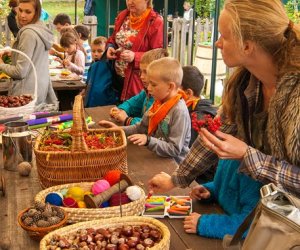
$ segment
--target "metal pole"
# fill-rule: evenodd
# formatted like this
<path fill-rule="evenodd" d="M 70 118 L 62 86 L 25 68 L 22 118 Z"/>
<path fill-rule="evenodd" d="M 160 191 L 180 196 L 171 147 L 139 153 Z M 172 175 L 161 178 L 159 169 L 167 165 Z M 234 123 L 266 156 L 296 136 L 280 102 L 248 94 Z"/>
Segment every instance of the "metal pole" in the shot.
<path fill-rule="evenodd" d="M 218 0 L 216 0 L 215 5 L 214 25 L 213 42 L 212 64 L 211 75 L 211 85 L 210 94 L 210 98 L 214 104 L 215 92 L 215 85 L 216 77 L 217 59 L 217 49 L 215 45 L 216 40 L 217 42 L 218 36 L 218 23 L 220 8 L 220 1 Z"/>
<path fill-rule="evenodd" d="M 120 9 L 120 0 L 118 0 L 117 3 L 117 13 L 119 13 Z"/>
<path fill-rule="evenodd" d="M 163 43 L 163 47 L 166 48 L 167 48 L 168 44 L 168 22 L 167 18 L 168 12 L 168 0 L 164 0 L 164 11 L 163 16 L 164 22 L 164 26 Z"/>
<path fill-rule="evenodd" d="M 194 44 L 195 38 L 194 32 L 195 30 L 195 21 L 196 13 L 195 8 L 196 4 L 196 0 L 194 0 L 193 8 L 193 12 L 192 27 L 192 40 L 191 55 L 191 65 L 193 65 L 194 59 L 194 46 L 197 46 L 197 44 Z"/>
<path fill-rule="evenodd" d="M 75 0 L 75 25 L 77 25 L 77 18 L 78 20 L 77 13 L 77 0 Z"/>
<path fill-rule="evenodd" d="M 106 2 L 107 18 L 106 22 L 107 26 L 107 37 L 111 36 L 110 35 L 110 26 L 109 28 L 110 24 L 110 11 L 111 13 L 110 4 L 110 0 L 107 0 Z"/>

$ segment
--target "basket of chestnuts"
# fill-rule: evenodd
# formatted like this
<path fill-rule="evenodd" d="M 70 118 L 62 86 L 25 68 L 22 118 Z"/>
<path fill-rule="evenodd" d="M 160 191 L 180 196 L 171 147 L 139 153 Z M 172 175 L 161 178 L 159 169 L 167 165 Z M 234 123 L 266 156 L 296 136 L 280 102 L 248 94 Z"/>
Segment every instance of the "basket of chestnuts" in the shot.
<path fill-rule="evenodd" d="M 59 207 L 53 206 L 47 203 L 46 204 L 41 202 L 35 202 L 34 207 L 30 207 L 21 211 L 18 215 L 18 222 L 21 227 L 29 234 L 29 236 L 35 240 L 39 240 L 43 238 L 47 234 L 52 231 L 61 227 L 67 222 L 67 215 L 65 211 Z"/>
<path fill-rule="evenodd" d="M 94 249 L 125 250 L 129 249 L 146 250 L 146 249 L 165 250 L 169 249 L 170 245 L 170 233 L 167 227 L 159 221 L 155 219 L 147 217 L 130 216 L 128 217 L 123 217 L 97 220 L 77 223 L 54 231 L 45 236 L 40 243 L 40 250 L 57 249 Z"/>

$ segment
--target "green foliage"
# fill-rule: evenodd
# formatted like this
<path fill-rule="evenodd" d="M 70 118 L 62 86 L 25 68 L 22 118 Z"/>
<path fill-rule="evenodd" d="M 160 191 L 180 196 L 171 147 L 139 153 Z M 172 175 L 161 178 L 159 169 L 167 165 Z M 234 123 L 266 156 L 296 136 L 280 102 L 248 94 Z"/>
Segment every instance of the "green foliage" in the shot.
<path fill-rule="evenodd" d="M 200 16 L 202 18 L 209 18 L 213 16 L 214 15 L 215 7 L 215 0 L 196 0 L 196 3 L 194 7 L 195 10 L 199 17 Z M 221 2 L 221 9 L 225 0 L 220 0 Z M 189 0 L 189 1 L 193 6 L 194 2 L 193 0 Z"/>
<path fill-rule="evenodd" d="M 5 17 L 8 15 L 10 8 L 9 10 L 8 4 L 8 0 L 1 0 L 0 3 L 0 17 Z"/>
<path fill-rule="evenodd" d="M 291 20 L 296 23 L 299 23 L 300 21 L 300 12 L 297 11 L 300 9 L 300 1 L 298 0 L 289 0 L 285 6 L 287 14 L 290 20 Z"/>

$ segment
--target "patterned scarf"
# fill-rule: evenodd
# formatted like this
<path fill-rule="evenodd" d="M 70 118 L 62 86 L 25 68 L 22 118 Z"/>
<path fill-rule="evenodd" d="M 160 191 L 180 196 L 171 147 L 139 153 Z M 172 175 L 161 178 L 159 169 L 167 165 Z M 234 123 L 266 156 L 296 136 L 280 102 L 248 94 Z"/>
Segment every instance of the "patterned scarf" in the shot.
<path fill-rule="evenodd" d="M 134 16 L 130 13 L 129 21 L 130 23 L 130 28 L 136 30 L 140 31 L 143 26 L 146 19 L 150 13 L 151 12 L 151 8 L 147 8 L 140 16 Z"/>

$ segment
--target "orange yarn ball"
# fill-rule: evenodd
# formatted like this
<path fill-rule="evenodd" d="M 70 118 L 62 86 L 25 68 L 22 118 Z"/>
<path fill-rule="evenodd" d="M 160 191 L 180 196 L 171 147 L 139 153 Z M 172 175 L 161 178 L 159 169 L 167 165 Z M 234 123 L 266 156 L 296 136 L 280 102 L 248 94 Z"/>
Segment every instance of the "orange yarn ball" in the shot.
<path fill-rule="evenodd" d="M 120 181 L 121 171 L 119 170 L 112 170 L 108 171 L 104 176 L 103 179 L 104 179 L 109 182 L 110 186 L 111 186 L 119 182 Z"/>

